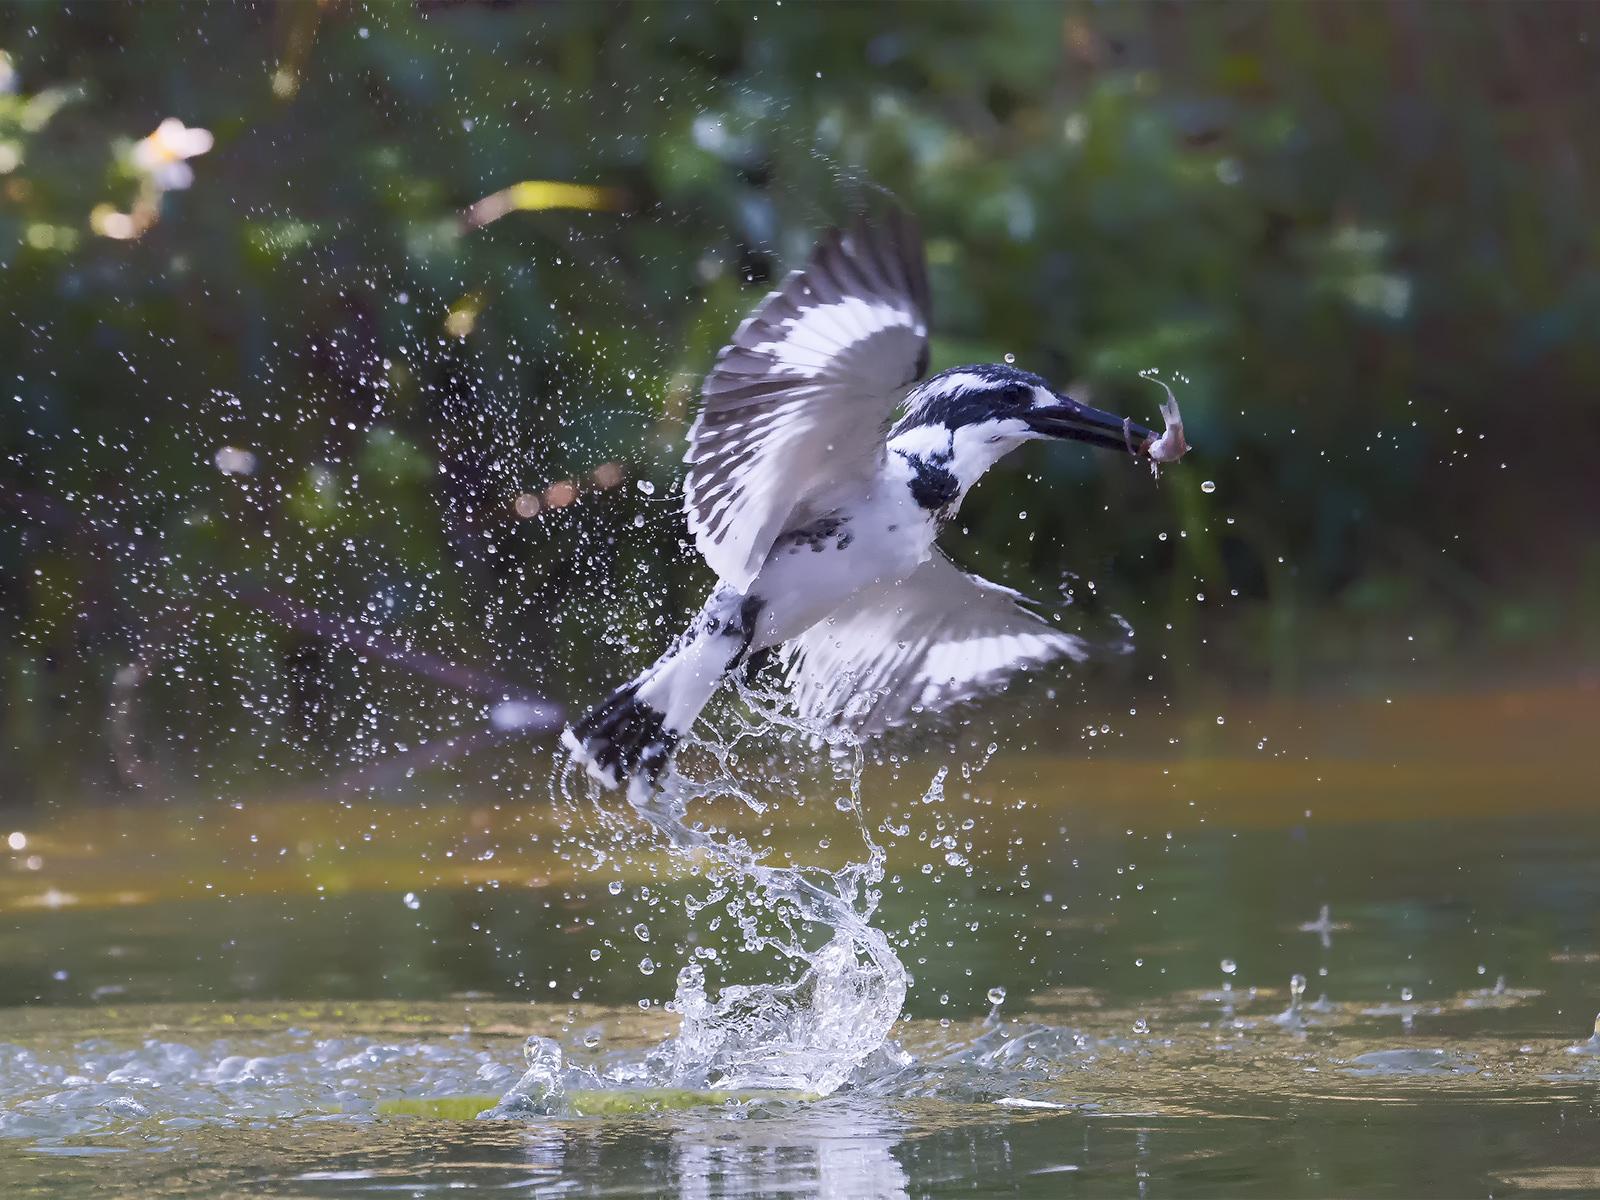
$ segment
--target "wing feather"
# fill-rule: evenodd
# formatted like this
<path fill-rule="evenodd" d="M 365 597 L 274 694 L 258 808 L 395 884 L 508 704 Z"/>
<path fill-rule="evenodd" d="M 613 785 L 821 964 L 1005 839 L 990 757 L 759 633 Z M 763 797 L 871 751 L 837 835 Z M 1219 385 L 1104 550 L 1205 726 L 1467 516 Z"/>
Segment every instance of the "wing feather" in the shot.
<path fill-rule="evenodd" d="M 738 328 L 719 355 L 702 388 L 702 408 L 688 440 L 685 507 L 698 549 L 723 580 L 743 589 L 761 568 L 775 538 L 812 499 L 868 480 L 881 463 L 887 422 L 906 389 L 926 371 L 928 352 L 928 284 L 920 237 L 910 218 L 894 212 L 878 224 L 857 223 L 848 233 L 830 229 L 820 240 L 803 268 L 789 275 Z"/>
<path fill-rule="evenodd" d="M 1085 643 L 1023 608 L 1020 594 L 961 571 L 938 553 L 904 581 L 866 589 L 839 612 L 787 644 L 787 678 L 801 716 L 874 736 L 902 723 L 915 711 L 935 712 L 994 691 L 1016 673 L 1063 657 L 1081 661 L 1088 655 Z"/>

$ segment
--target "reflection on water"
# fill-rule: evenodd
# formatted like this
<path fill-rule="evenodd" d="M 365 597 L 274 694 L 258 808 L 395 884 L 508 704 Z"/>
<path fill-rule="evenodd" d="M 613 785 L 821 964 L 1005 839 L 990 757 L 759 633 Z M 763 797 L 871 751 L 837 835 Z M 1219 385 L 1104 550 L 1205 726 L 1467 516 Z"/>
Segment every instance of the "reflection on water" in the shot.
<path fill-rule="evenodd" d="M 0 1196 L 102 1196 L 111 1171 L 127 1194 L 159 1197 L 424 1195 L 460 1187 L 533 1195 L 1204 1195 L 1591 1193 L 1599 1176 L 1600 1039 L 1590 1037 L 1600 997 L 1600 817 L 1590 811 L 1582 739 L 1543 747 L 1518 786 L 1524 745 L 1499 746 L 1454 718 L 1455 741 L 1317 726 L 1347 753 L 1316 755 L 1310 801 L 1244 765 L 1153 760 L 1077 763 L 1034 756 L 951 772 L 951 787 L 926 804 L 924 768 L 867 777 L 866 808 L 887 852 L 878 923 L 913 977 L 894 1051 L 869 1058 L 832 1098 L 675 1093 L 657 1050 L 675 1030 L 672 969 L 640 973 L 641 957 L 678 965 L 717 941 L 683 904 L 709 886 L 638 847 L 592 877 L 551 853 L 552 815 L 493 796 L 427 807 L 246 804 L 201 822 L 130 810 L 34 821 L 0 871 Z M 748 827 L 774 853 L 822 857 L 854 818 L 794 797 Z M 472 1120 L 518 1085 L 530 1035 L 560 1048 L 555 1088 L 508 1120 Z M 968 868 L 942 865 L 945 836 L 956 836 Z"/>

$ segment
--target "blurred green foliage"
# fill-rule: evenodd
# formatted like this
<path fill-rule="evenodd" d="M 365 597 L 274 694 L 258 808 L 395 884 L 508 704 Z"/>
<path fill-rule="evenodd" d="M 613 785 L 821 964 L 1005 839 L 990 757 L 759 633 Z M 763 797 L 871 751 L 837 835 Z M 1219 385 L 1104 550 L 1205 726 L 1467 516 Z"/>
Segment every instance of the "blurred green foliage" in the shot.
<path fill-rule="evenodd" d="M 685 547 L 673 489 L 698 375 L 769 279 L 799 261 L 818 228 L 885 187 L 919 216 L 929 241 L 937 312 L 936 367 L 1012 354 L 1098 404 L 1152 419 L 1159 393 L 1140 370 L 1174 379 L 1196 453 L 1159 482 L 1118 459 L 1036 446 L 971 497 L 954 551 L 978 570 L 1049 599 L 1088 598 L 1133 622 L 1141 650 L 1120 669 L 1169 698 L 1212 686 L 1330 687 L 1573 666 L 1596 649 L 1600 548 L 1593 452 L 1600 447 L 1600 166 L 1589 129 L 1600 101 L 1600 32 L 1590 5 L 310 4 L 275 5 L 7 5 L 0 15 L 0 262 L 5 273 L 0 426 L 0 802 L 24 799 L 49 778 L 113 781 L 105 742 L 117 670 L 138 659 L 151 666 L 145 752 L 188 742 L 191 775 L 256 761 L 276 738 L 336 765 L 424 735 L 482 706 L 232 602 L 229 587 L 266 587 L 424 650 L 496 668 L 510 683 L 578 704 L 665 642 L 707 578 Z M 169 116 L 216 135 L 188 187 L 152 188 L 139 142 Z"/>

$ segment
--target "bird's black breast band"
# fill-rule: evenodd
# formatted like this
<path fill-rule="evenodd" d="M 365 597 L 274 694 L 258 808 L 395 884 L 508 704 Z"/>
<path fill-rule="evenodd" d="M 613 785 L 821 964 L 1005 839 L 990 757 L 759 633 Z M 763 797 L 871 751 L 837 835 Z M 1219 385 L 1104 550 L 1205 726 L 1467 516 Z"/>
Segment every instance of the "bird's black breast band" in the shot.
<path fill-rule="evenodd" d="M 959 481 L 946 465 L 950 455 L 925 457 L 897 450 L 913 472 L 909 485 L 914 500 L 923 509 L 935 512 L 946 508 L 956 500 L 960 493 Z"/>

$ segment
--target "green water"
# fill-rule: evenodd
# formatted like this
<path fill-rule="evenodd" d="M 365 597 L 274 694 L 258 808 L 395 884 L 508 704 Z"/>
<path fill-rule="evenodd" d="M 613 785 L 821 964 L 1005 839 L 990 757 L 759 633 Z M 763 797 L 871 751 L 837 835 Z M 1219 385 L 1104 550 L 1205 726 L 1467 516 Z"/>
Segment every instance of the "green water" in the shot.
<path fill-rule="evenodd" d="M 963 780 L 958 756 L 867 775 L 868 816 L 887 821 L 890 881 L 879 918 L 915 979 L 895 1040 L 900 1049 L 833 1097 L 662 1097 L 618 1087 L 608 1105 L 569 1104 L 517 1120 L 454 1120 L 516 1081 L 527 1034 L 555 1037 L 575 1065 L 639 1062 L 676 1024 L 662 1008 L 687 949 L 705 936 L 680 903 L 699 886 L 643 852 L 595 874 L 552 852 L 562 824 L 534 787 L 520 806 L 489 782 L 426 801 L 248 797 L 233 807 L 140 806 L 17 817 L 27 845 L 0 856 L 0 1196 L 424 1196 L 463 1188 L 535 1196 L 1511 1195 L 1600 1193 L 1600 1054 L 1587 1044 L 1600 1003 L 1600 822 L 1585 764 L 1596 695 L 1575 690 L 1451 699 L 1403 698 L 1322 711 L 1231 710 L 1224 731 L 1119 744 L 1113 752 L 1004 754 Z M 843 817 L 795 802 L 758 823 L 782 853 L 838 854 Z M 920 801 L 937 763 L 955 764 L 942 802 Z M 927 841 L 952 830 L 971 874 Z M 1301 1009 L 1285 1018 L 1295 974 L 1308 981 Z"/>

